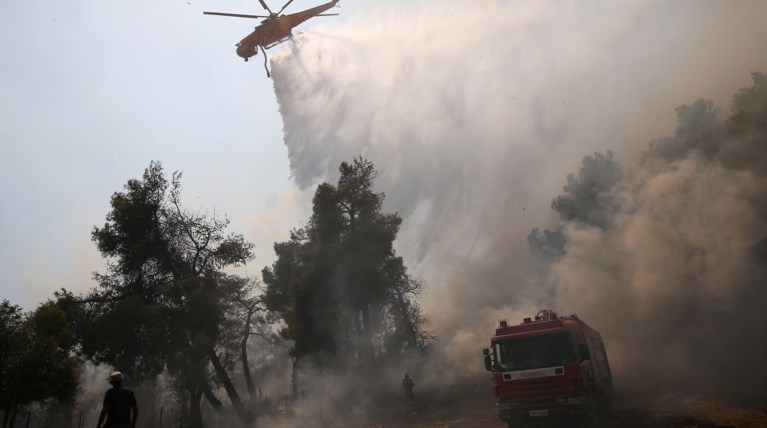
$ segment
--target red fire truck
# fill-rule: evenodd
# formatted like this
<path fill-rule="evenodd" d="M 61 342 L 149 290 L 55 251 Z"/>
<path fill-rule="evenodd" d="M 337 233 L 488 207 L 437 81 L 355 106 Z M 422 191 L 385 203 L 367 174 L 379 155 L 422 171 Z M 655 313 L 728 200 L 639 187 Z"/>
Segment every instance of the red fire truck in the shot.
<path fill-rule="evenodd" d="M 581 421 L 589 423 L 598 422 L 601 416 L 611 411 L 613 396 L 613 385 L 607 356 L 600 333 L 590 327 L 575 315 L 560 316 L 549 310 L 539 310 L 534 319 L 526 318 L 518 325 L 509 325 L 506 320 L 501 320 L 491 340 L 491 347 L 484 350 L 485 370 L 492 372 L 493 386 L 501 419 L 512 427 L 534 421 L 557 421 L 567 427 Z"/>

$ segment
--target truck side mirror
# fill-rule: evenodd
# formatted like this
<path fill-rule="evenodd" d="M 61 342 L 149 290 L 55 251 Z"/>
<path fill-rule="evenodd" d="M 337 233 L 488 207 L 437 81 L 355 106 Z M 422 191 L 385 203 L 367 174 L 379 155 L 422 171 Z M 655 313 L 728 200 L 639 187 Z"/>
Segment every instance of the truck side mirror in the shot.
<path fill-rule="evenodd" d="M 492 364 L 491 357 L 489 354 L 485 354 L 487 355 L 484 355 L 484 360 L 485 370 L 488 371 L 492 371 Z"/>

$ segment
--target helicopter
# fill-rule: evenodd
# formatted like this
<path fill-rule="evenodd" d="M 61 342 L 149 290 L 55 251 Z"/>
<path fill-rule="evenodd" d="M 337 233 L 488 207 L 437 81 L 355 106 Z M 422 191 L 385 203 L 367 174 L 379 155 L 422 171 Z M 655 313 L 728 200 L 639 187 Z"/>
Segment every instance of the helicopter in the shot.
<path fill-rule="evenodd" d="M 285 41 L 293 36 L 292 29 L 307 20 L 316 16 L 337 16 L 337 13 L 322 13 L 337 5 L 338 0 L 333 0 L 327 3 L 296 13 L 285 15 L 280 15 L 294 0 L 290 0 L 276 13 L 272 12 L 263 0 L 258 1 L 269 14 L 268 16 L 260 15 L 250 15 L 230 13 L 212 12 L 206 11 L 202 14 L 231 17 L 250 18 L 259 19 L 264 18 L 254 31 L 236 44 L 236 53 L 246 61 L 257 54 L 259 47 L 264 55 L 264 64 L 268 77 L 270 77 L 265 50 Z"/>

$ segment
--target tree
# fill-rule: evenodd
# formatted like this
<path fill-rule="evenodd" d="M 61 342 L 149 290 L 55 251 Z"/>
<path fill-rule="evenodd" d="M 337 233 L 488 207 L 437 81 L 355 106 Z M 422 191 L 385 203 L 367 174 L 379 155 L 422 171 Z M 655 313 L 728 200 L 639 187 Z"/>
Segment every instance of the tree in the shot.
<path fill-rule="evenodd" d="M 281 334 L 294 342 L 291 353 L 294 363 L 294 377 L 302 360 L 311 355 L 328 354 L 349 364 L 372 364 L 378 356 L 386 352 L 397 353 L 406 348 L 423 348 L 432 337 L 425 329 L 425 320 L 415 300 L 423 287 L 409 276 L 401 258 L 396 256 L 393 246 L 402 219 L 396 214 L 382 213 L 383 193 L 374 193 L 372 189 L 377 173 L 372 163 L 357 157 L 352 163 L 343 162 L 339 168 L 340 177 L 336 185 L 325 183 L 319 185 L 313 199 L 313 213 L 306 227 L 292 231 L 290 241 L 274 244 L 277 260 L 263 271 L 263 280 L 267 287 L 263 298 L 267 308 L 278 312 L 286 325 Z M 294 394 L 298 392 L 294 378 Z"/>
<path fill-rule="evenodd" d="M 255 278 L 246 278 L 230 275 L 222 278 L 220 282 L 221 286 L 224 290 L 225 317 L 224 342 L 228 344 L 224 349 L 238 351 L 237 357 L 241 362 L 244 378 L 250 400 L 256 399 L 256 391 L 253 381 L 248 356 L 248 344 L 252 336 L 258 336 L 270 342 L 276 341 L 271 327 L 275 321 L 273 314 L 266 309 L 258 292 L 261 288 L 259 281 Z M 230 352 L 225 358 L 231 364 L 235 358 L 234 354 Z"/>
<path fill-rule="evenodd" d="M 9 300 L 3 300 L 0 304 L 0 349 L 4 350 L 0 354 L 0 407 L 4 411 L 3 428 L 7 427 L 11 414 L 15 412 L 19 404 L 16 400 L 16 388 L 18 381 L 18 369 L 22 363 L 22 348 L 26 342 L 26 338 L 22 330 L 23 318 L 23 312 L 19 306 L 10 304 Z"/>
<path fill-rule="evenodd" d="M 252 258 L 252 244 L 245 241 L 242 235 L 226 234 L 229 219 L 186 210 L 181 205 L 181 173 L 174 173 L 169 184 L 159 162 L 152 162 L 140 179 L 129 180 L 123 192 L 116 192 L 111 199 L 111 210 L 103 227 L 93 228 L 92 237 L 102 255 L 108 259 L 106 273 L 94 275 L 100 286 L 82 299 L 87 316 L 79 318 L 83 352 L 95 361 L 108 363 L 139 379 L 155 376 L 166 366 L 177 378 L 189 398 L 191 419 L 197 427 L 201 424 L 199 402 L 203 395 L 218 409 L 222 405 L 212 392 L 215 385 L 222 385 L 238 412 L 244 415 L 244 408 L 217 350 L 223 345 L 221 333 L 224 321 L 225 289 L 221 287 L 222 269 L 244 264 Z"/>
<path fill-rule="evenodd" d="M 613 192 L 614 188 L 623 178 L 623 171 L 620 164 L 613 159 L 613 154 L 609 149 L 605 154 L 596 152 L 592 155 L 584 157 L 577 176 L 573 174 L 566 175 L 567 183 L 563 188 L 565 194 L 555 197 L 551 203 L 551 208 L 558 213 L 563 222 L 576 222 L 604 229 L 611 227 L 610 220 L 614 213 L 620 210 L 619 202 Z M 567 240 L 561 225 L 554 231 L 533 228 L 527 237 L 529 252 L 547 261 L 553 261 L 562 257 L 565 253 L 565 247 Z"/>
<path fill-rule="evenodd" d="M 533 228 L 527 238 L 529 249 L 531 253 L 544 259 L 549 261 L 558 259 L 564 255 L 564 247 L 566 243 L 566 237 L 561 228 L 554 231 L 544 230 L 542 231 L 538 228 Z"/>
<path fill-rule="evenodd" d="M 74 334 L 70 329 L 64 311 L 51 302 L 44 303 L 29 315 L 23 314 L 20 308 L 5 300 L 0 305 L 0 345 L 3 351 L 0 355 L 0 407 L 4 411 L 3 428 L 12 427 L 19 407 L 52 398 L 63 404 L 71 405 L 76 394 L 78 381 L 77 360 L 72 354 L 76 343 Z"/>
<path fill-rule="evenodd" d="M 557 196 L 551 203 L 552 209 L 559 213 L 562 220 L 567 221 L 578 221 L 602 228 L 607 228 L 610 215 L 618 208 L 616 199 L 609 192 L 624 177 L 619 163 L 613 159 L 613 154 L 609 150 L 604 154 L 597 152 L 590 156 L 584 157 L 577 177 L 568 173 L 567 182 L 563 189 L 566 195 Z"/>
<path fill-rule="evenodd" d="M 711 100 L 698 99 L 691 105 L 684 104 L 676 108 L 677 120 L 677 125 L 673 136 L 656 139 L 650 143 L 650 147 L 642 155 L 641 164 L 651 170 L 657 170 L 677 161 L 684 159 L 694 151 L 709 159 L 715 158 L 721 150 L 721 142 L 718 120 L 720 111 Z"/>

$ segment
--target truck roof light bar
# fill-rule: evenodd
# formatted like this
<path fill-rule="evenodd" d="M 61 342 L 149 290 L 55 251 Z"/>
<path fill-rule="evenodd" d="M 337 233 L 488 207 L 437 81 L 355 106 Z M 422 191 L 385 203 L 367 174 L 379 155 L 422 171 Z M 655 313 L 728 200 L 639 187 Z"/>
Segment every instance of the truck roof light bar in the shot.
<path fill-rule="evenodd" d="M 552 320 L 557 320 L 557 314 L 554 312 L 550 310 L 546 309 L 541 309 L 543 310 L 539 310 L 535 316 L 535 320 L 537 321 Z"/>

